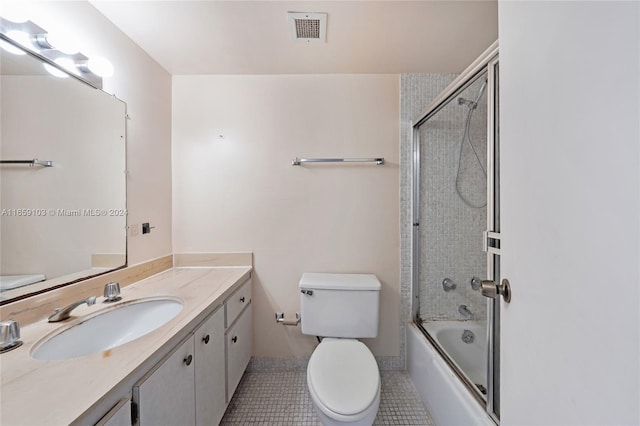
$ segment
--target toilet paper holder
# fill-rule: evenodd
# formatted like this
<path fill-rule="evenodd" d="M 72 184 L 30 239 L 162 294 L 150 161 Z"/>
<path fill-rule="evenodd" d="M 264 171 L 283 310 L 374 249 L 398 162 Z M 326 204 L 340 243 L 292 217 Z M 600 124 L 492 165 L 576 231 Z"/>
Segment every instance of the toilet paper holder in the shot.
<path fill-rule="evenodd" d="M 301 318 L 300 313 L 296 312 L 295 315 L 296 319 L 294 320 L 285 320 L 285 313 L 283 312 L 279 312 L 275 313 L 275 318 L 276 322 L 281 324 L 283 325 L 292 326 L 296 326 L 301 322 Z"/>

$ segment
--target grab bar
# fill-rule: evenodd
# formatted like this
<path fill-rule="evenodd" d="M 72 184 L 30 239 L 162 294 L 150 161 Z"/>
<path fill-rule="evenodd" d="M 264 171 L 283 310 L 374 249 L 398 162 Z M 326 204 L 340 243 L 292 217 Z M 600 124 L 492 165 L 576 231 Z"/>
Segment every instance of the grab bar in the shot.
<path fill-rule="evenodd" d="M 53 163 L 52 161 L 44 160 L 39 160 L 35 158 L 31 160 L 0 160 L 0 164 L 29 164 L 31 168 L 32 167 L 37 165 L 45 167 L 53 167 Z"/>
<path fill-rule="evenodd" d="M 323 163 L 338 162 L 342 163 L 351 162 L 374 162 L 378 165 L 384 165 L 384 158 L 380 157 L 381 158 L 300 158 L 296 157 L 292 162 L 292 166 L 298 166 L 304 163 Z"/>

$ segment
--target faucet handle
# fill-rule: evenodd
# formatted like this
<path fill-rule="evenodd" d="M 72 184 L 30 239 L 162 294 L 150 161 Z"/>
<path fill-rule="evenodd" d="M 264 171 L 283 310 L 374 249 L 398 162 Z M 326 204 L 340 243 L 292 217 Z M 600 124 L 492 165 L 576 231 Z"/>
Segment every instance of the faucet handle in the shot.
<path fill-rule="evenodd" d="M 19 323 L 13 320 L 6 321 L 0 322 L 0 353 L 16 348 L 23 344 L 20 340 L 20 330 Z"/>
<path fill-rule="evenodd" d="M 121 294 L 119 283 L 111 281 L 105 284 L 104 291 L 104 295 L 105 299 L 104 303 L 110 303 L 118 301 L 122 299 L 119 295 Z"/>
<path fill-rule="evenodd" d="M 481 286 L 482 280 L 476 276 L 473 276 L 470 281 L 470 285 L 472 289 L 472 290 L 476 291 L 480 290 Z"/>
<path fill-rule="evenodd" d="M 442 285 L 445 292 L 448 292 L 456 289 L 456 285 L 454 281 L 453 280 L 449 278 L 445 278 L 442 282 Z"/>

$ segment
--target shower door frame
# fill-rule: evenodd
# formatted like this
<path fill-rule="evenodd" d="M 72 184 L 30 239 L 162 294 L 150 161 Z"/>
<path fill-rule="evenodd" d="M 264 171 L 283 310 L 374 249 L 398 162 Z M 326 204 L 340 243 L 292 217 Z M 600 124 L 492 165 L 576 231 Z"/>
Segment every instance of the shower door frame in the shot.
<path fill-rule="evenodd" d="M 495 145 L 496 117 L 495 112 L 496 80 L 495 69 L 498 62 L 498 41 L 496 41 L 471 64 L 412 121 L 412 139 L 413 143 L 412 174 L 412 299 L 411 315 L 414 322 L 471 393 L 478 403 L 485 407 L 487 413 L 498 425 L 499 421 L 499 381 L 494 380 L 499 373 L 499 353 L 493 353 L 500 348 L 499 323 L 499 308 L 495 300 L 487 299 L 487 390 L 486 401 L 481 395 L 475 385 L 462 373 L 422 326 L 419 321 L 419 303 L 420 227 L 420 145 L 419 128 L 451 101 L 462 91 L 475 82 L 482 74 L 486 74 L 488 80 L 487 95 L 487 160 L 487 230 L 493 231 L 495 227 L 495 191 L 496 187 L 495 176 Z M 487 279 L 494 279 L 495 269 L 494 257 L 499 254 L 499 250 L 487 250 Z"/>

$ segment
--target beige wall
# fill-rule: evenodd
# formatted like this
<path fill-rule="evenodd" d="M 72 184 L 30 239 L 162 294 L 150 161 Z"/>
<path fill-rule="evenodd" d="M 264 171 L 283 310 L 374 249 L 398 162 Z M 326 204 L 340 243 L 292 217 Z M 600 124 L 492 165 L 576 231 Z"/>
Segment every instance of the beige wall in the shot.
<path fill-rule="evenodd" d="M 399 355 L 399 277 L 398 196 L 399 83 L 397 75 L 184 76 L 174 77 L 173 118 L 172 109 L 171 76 L 86 2 L 41 2 L 35 11 L 34 21 L 48 29 L 60 24 L 71 29 L 81 43 L 83 53 L 104 55 L 113 62 L 116 74 L 105 80 L 105 89 L 127 102 L 129 112 L 127 158 L 129 223 L 137 225 L 147 220 L 156 227 L 150 235 L 128 236 L 129 264 L 176 252 L 254 251 L 255 255 L 255 356 L 308 356 L 315 345 L 315 338 L 300 335 L 299 329 L 276 325 L 272 313 L 284 310 L 289 316 L 299 309 L 297 283 L 303 271 L 374 272 L 383 283 L 379 338 L 367 342 L 377 356 Z M 294 156 L 386 157 L 387 165 L 290 166 Z M 173 129 L 173 251 L 171 228 L 172 221 L 171 152 L 172 121 Z"/>
<path fill-rule="evenodd" d="M 383 283 L 379 338 L 366 341 L 375 354 L 381 356 L 399 355 L 399 77 L 395 75 L 341 75 L 200 76 L 173 76 L 173 239 L 175 252 L 253 251 L 255 268 L 254 295 L 254 357 L 304 357 L 311 354 L 316 338 L 301 335 L 299 328 L 285 327 L 274 323 L 274 311 L 284 311 L 291 317 L 299 308 L 298 280 L 304 271 L 375 273 Z M 296 157 L 360 157 L 385 156 L 387 165 L 313 165 L 293 167 L 290 160 Z"/>
<path fill-rule="evenodd" d="M 133 264 L 171 253 L 171 77 L 164 69 L 86 1 L 40 1 L 35 3 L 32 11 L 33 21 L 48 30 L 61 26 L 74 35 L 84 54 L 105 56 L 114 64 L 115 74 L 105 79 L 104 89 L 126 102 L 128 113 L 131 119 L 127 121 L 127 168 L 129 172 L 127 183 L 127 202 L 129 224 L 140 226 L 141 222 L 149 222 L 155 227 L 151 234 L 132 236 L 130 231 L 128 242 L 128 263 Z"/>

